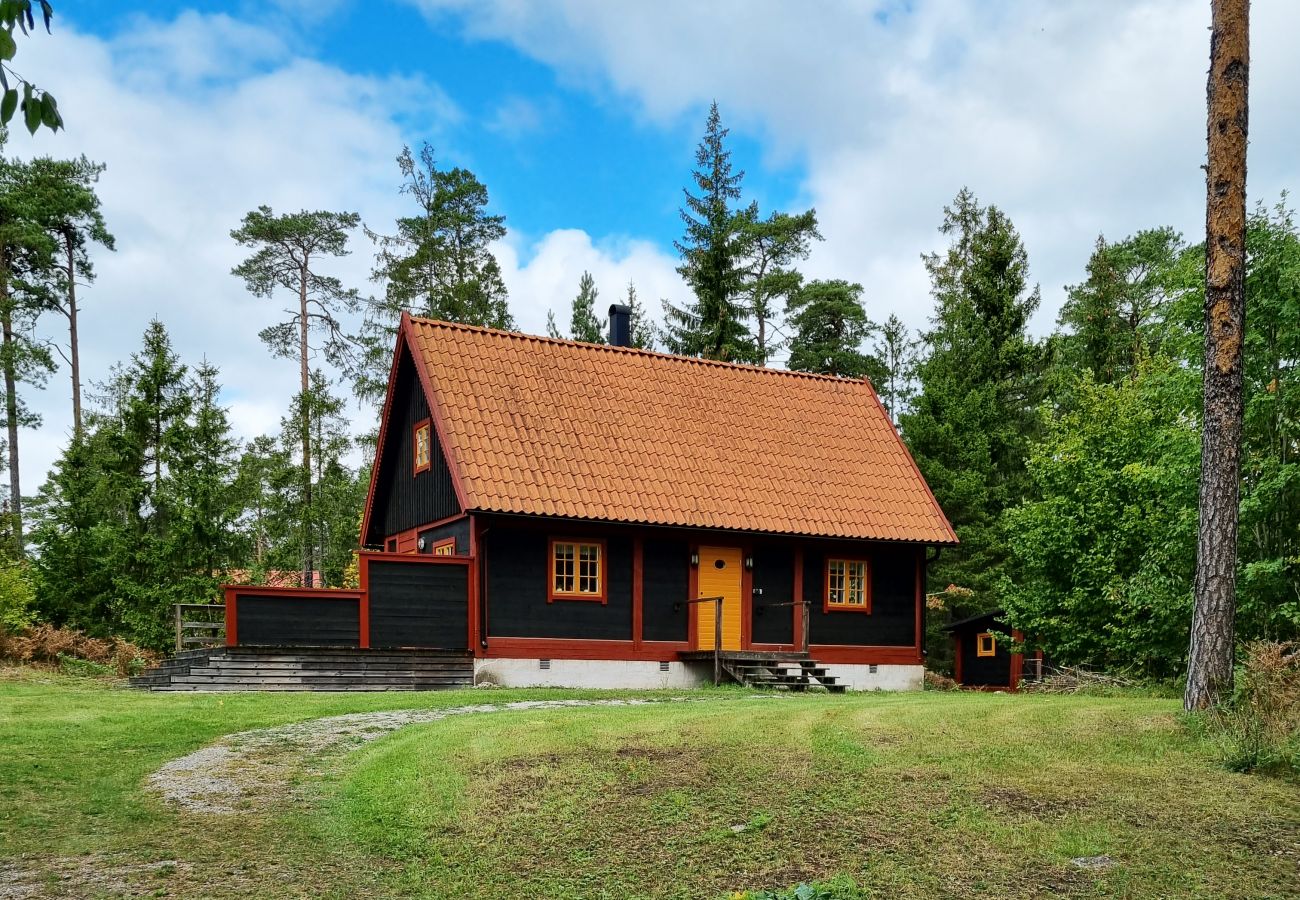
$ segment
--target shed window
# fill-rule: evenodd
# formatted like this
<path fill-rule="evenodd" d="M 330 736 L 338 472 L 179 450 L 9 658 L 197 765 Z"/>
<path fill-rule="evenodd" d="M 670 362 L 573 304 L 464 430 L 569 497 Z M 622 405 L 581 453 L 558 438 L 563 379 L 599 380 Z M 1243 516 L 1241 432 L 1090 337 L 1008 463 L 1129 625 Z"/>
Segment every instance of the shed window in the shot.
<path fill-rule="evenodd" d="M 448 538 L 434 544 L 432 549 L 433 555 L 440 556 L 454 556 L 456 551 L 454 538 Z"/>
<path fill-rule="evenodd" d="M 604 543 L 598 541 L 553 540 L 550 545 L 550 589 L 548 595 L 548 600 L 567 599 L 605 601 L 605 582 Z"/>
<path fill-rule="evenodd" d="M 977 635 L 977 657 L 992 657 L 996 655 L 996 640 L 994 634 L 990 632 L 985 632 Z"/>
<path fill-rule="evenodd" d="M 427 419 L 415 425 L 413 447 L 414 473 L 418 474 L 429 469 L 431 465 L 431 422 Z"/>
<path fill-rule="evenodd" d="M 828 559 L 826 565 L 826 584 L 825 605 L 826 609 L 834 609 L 870 612 L 871 605 L 868 562 L 864 560 L 836 559 Z"/>

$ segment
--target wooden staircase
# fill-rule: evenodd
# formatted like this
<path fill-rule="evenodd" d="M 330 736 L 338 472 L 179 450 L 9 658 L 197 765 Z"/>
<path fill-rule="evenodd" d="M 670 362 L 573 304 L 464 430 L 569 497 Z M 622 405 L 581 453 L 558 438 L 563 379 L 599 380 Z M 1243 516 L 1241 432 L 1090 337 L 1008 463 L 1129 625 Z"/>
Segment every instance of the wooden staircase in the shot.
<path fill-rule="evenodd" d="M 838 682 L 837 677 L 829 674 L 827 668 L 805 653 L 721 650 L 721 672 L 734 681 L 749 687 L 793 691 L 824 690 L 830 693 L 845 693 L 847 686 Z M 711 663 L 714 658 L 714 650 L 683 652 L 680 657 L 686 661 Z"/>
<path fill-rule="evenodd" d="M 374 650 L 315 648 L 255 648 L 235 647 L 180 651 L 154 668 L 130 679 L 131 686 L 154 691 L 357 691 L 432 690 L 471 686 L 473 682 L 473 658 L 465 651 L 412 650 Z"/>

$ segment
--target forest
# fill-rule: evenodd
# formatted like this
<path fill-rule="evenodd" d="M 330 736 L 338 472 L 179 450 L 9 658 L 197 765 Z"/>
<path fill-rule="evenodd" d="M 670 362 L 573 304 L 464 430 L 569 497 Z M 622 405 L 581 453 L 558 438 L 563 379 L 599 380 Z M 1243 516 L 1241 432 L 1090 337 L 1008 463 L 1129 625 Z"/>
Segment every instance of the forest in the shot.
<path fill-rule="evenodd" d="M 701 357 L 870 380 L 962 540 L 929 567 L 931 666 L 943 670 L 949 650 L 939 630 L 948 619 L 996 607 L 1056 661 L 1157 679 L 1177 678 L 1185 668 L 1196 554 L 1202 375 L 1205 248 L 1158 222 L 1133 235 L 1099 235 L 1048 336 L 1029 331 L 1040 298 L 1023 241 L 1007 212 L 965 187 L 934 217 L 947 249 L 923 256 L 933 304 L 926 327 L 914 332 L 864 285 L 800 273 L 820 235 L 816 210 L 763 210 L 746 195 L 716 103 L 708 117 L 683 198 L 678 270 L 691 293 L 648 312 L 634 285 L 597 285 L 589 273 L 575 273 L 572 306 L 549 315 L 550 336 L 603 342 L 602 307 L 616 301 L 633 306 L 635 346 Z M 393 223 L 362 223 L 355 212 L 250 210 L 229 235 L 248 255 L 232 272 L 231 289 L 290 303 L 295 312 L 258 334 L 270 353 L 296 365 L 300 380 L 275 433 L 238 441 L 221 400 L 221 373 L 205 360 L 179 359 L 163 321 L 150 322 L 136 350 L 101 378 L 87 378 L 78 365 L 79 289 L 94 283 L 96 258 L 115 249 L 95 187 L 111 174 L 90 159 L 0 159 L 0 307 L 8 488 L 3 514 L 0 627 L 16 629 L 40 620 L 162 649 L 169 644 L 172 603 L 216 601 L 220 584 L 232 578 L 323 586 L 349 585 L 375 435 L 354 433 L 351 422 L 377 420 L 401 312 L 496 328 L 513 328 L 510 300 L 491 246 L 506 235 L 505 219 L 490 211 L 487 186 L 464 167 L 442 167 L 429 145 L 399 153 L 394 180 L 410 212 Z M 1238 638 L 1289 640 L 1300 634 L 1300 234 L 1287 196 L 1258 199 L 1248 220 L 1244 435 L 1238 570 Z M 70 378 L 75 428 L 38 494 L 21 496 L 19 449 L 24 432 L 41 426 L 24 401 L 55 378 Z M 331 260 L 350 252 L 373 252 L 372 285 L 347 285 L 326 274 Z M 36 335 L 52 319 L 67 332 L 51 343 Z"/>

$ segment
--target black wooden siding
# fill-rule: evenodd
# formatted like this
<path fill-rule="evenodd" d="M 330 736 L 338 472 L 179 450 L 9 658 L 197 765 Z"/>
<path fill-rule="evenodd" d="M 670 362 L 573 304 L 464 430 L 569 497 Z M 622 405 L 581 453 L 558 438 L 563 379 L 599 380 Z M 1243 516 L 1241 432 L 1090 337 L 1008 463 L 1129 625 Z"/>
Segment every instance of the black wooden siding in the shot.
<path fill-rule="evenodd" d="M 469 521 L 466 517 L 440 526 L 436 528 L 421 531 L 418 536 L 425 539 L 425 549 L 419 552 L 432 554 L 434 543 L 451 538 L 455 539 L 455 551 L 457 555 L 468 555 L 470 551 L 469 544 Z"/>
<path fill-rule="evenodd" d="M 646 540 L 643 545 L 642 636 L 645 641 L 686 641 L 689 637 L 689 607 L 687 603 L 689 590 L 689 544 L 684 540 Z"/>
<path fill-rule="evenodd" d="M 468 647 L 468 567 L 463 565 L 374 560 L 368 563 L 370 642 L 371 648 L 421 647 L 426 648 L 463 649 Z"/>
<path fill-rule="evenodd" d="M 410 353 L 405 351 L 397 370 L 389 417 L 383 439 L 384 446 L 371 509 L 370 526 L 364 544 L 378 548 L 386 537 L 457 514 L 460 510 L 449 469 L 435 429 L 431 429 L 432 449 L 431 468 L 413 476 L 413 428 L 415 423 L 429 417 L 429 408 Z"/>
<path fill-rule="evenodd" d="M 895 646 L 914 646 L 916 642 L 916 581 L 918 548 L 908 545 L 874 545 L 866 554 L 860 545 L 846 549 L 806 548 L 804 558 L 804 599 L 811 600 L 809 628 L 811 644 Z M 872 609 L 870 614 L 854 611 L 824 611 L 825 561 L 827 557 L 867 558 L 870 562 Z"/>
<path fill-rule="evenodd" d="M 793 601 L 794 578 L 794 552 L 792 546 L 760 545 L 753 548 L 752 554 L 754 562 L 752 573 L 752 623 L 751 638 L 754 643 L 793 644 L 793 618 L 795 614 L 791 605 L 777 606 L 773 604 L 789 604 Z"/>
<path fill-rule="evenodd" d="M 488 600 L 488 635 L 496 637 L 530 637 L 625 640 L 632 640 L 632 611 L 631 590 L 632 554 L 630 538 L 601 535 L 607 541 L 607 603 L 582 600 L 558 600 L 547 603 L 549 568 L 549 535 L 542 531 L 511 529 L 495 523 L 482 537 L 486 555 L 486 585 Z M 555 536 L 581 538 L 583 534 L 565 530 Z"/>
<path fill-rule="evenodd" d="M 995 655 L 991 657 L 981 657 L 977 656 L 978 642 L 978 635 L 989 629 L 987 623 L 962 629 L 956 633 L 961 646 L 962 658 L 961 684 L 973 686 L 1010 686 L 1011 656 L 999 626 L 994 626 L 994 630 L 999 632 Z"/>
<path fill-rule="evenodd" d="M 355 598 L 324 598 L 247 594 L 236 594 L 237 638 L 241 646 L 359 647 L 360 642 L 360 623 L 359 600 Z"/>

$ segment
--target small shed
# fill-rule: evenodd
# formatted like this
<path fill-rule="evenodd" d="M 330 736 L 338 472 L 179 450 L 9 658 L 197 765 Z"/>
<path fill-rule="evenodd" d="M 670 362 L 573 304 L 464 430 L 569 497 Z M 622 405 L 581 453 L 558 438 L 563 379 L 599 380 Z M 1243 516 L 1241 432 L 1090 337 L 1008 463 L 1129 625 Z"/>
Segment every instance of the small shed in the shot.
<path fill-rule="evenodd" d="M 1017 690 L 1022 680 L 1041 677 L 1043 662 L 1042 650 L 1036 651 L 1027 661 L 1024 653 L 1011 651 L 1011 645 L 1021 646 L 1024 640 L 1020 631 L 1006 627 L 1003 610 L 994 610 L 976 615 L 948 624 L 945 629 L 952 636 L 954 651 L 954 680 L 964 687 L 986 690 Z"/>

